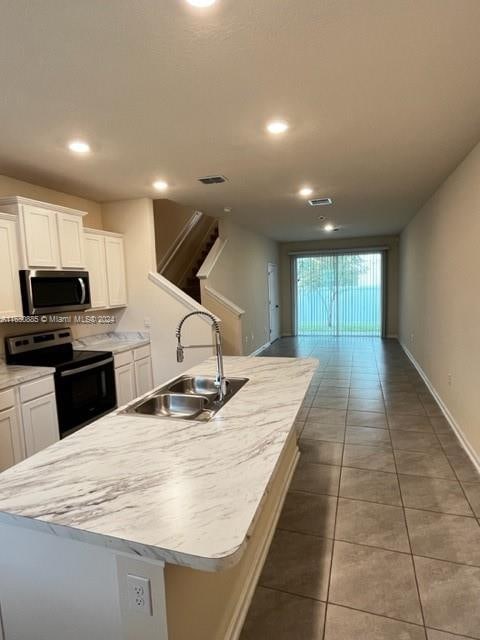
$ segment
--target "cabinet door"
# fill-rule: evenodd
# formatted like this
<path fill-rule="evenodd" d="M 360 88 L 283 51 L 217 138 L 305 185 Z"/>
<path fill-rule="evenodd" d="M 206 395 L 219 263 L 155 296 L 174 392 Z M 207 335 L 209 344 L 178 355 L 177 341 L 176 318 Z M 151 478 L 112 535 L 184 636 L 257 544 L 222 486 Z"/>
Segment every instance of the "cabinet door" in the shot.
<path fill-rule="evenodd" d="M 13 316 L 21 316 L 22 312 L 21 295 L 20 297 L 19 265 L 17 245 L 17 226 L 15 222 L 11 220 L 4 220 L 0 219 L 0 272 L 1 276 L 0 297 L 0 317 Z"/>
<path fill-rule="evenodd" d="M 124 366 L 120 367 L 115 370 L 117 401 L 118 406 L 120 407 L 128 403 L 136 397 L 135 388 L 134 368 L 132 363 Z"/>
<path fill-rule="evenodd" d="M 140 396 L 150 391 L 153 387 L 153 379 L 151 358 L 147 357 L 137 361 L 134 363 L 135 373 L 136 395 Z"/>
<path fill-rule="evenodd" d="M 57 215 L 55 211 L 29 205 L 23 205 L 23 212 L 24 236 L 26 259 L 29 268 L 43 267 L 56 268 L 59 264 L 57 237 Z"/>
<path fill-rule="evenodd" d="M 63 213 L 58 213 L 57 217 L 60 254 L 60 263 L 62 268 L 67 269 L 71 268 L 78 269 L 85 269 L 83 238 L 83 225 L 82 216 L 73 214 Z"/>
<path fill-rule="evenodd" d="M 108 288 L 109 300 L 109 306 L 125 306 L 127 302 L 124 250 L 123 238 L 105 237 L 105 242 Z"/>
<path fill-rule="evenodd" d="M 91 296 L 91 308 L 103 308 L 108 307 L 109 303 L 108 296 L 108 286 L 106 269 L 105 248 L 105 240 L 103 236 L 91 234 L 85 234 L 84 241 L 86 267 L 89 273 L 90 288 Z"/>
<path fill-rule="evenodd" d="M 22 414 L 25 437 L 26 454 L 29 456 L 49 446 L 59 440 L 59 433 L 56 406 L 55 394 L 50 394 L 22 404 Z"/>
<path fill-rule="evenodd" d="M 7 469 L 23 459 L 23 446 L 21 437 L 20 426 L 15 407 L 6 411 L 0 412 L 0 471 Z"/>

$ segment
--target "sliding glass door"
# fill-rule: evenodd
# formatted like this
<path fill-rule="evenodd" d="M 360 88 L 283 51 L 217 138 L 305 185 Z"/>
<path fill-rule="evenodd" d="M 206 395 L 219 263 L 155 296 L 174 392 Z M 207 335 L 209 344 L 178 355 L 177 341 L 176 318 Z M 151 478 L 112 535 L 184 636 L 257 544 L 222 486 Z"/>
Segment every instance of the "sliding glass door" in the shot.
<path fill-rule="evenodd" d="M 383 284 L 383 251 L 375 252 L 335 253 L 294 257 L 295 314 L 296 335 L 359 336 L 382 336 Z"/>

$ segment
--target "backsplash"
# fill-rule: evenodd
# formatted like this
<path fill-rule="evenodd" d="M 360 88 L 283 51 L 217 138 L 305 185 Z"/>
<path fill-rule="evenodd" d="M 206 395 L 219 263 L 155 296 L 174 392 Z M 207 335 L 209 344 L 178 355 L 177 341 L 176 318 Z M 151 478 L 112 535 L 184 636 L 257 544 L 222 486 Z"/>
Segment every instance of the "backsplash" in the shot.
<path fill-rule="evenodd" d="M 9 336 L 16 335 L 34 333 L 60 328 L 63 326 L 71 327 L 74 340 L 94 335 L 115 332 L 122 310 L 94 311 L 90 310 L 83 313 L 61 314 L 68 321 L 62 322 L 44 322 L 32 323 L 28 322 L 22 323 L 0 322 L 0 355 L 4 355 L 4 338 Z M 77 317 L 82 317 L 86 322 L 74 322 Z M 113 323 L 101 321 L 106 318 L 113 318 Z"/>

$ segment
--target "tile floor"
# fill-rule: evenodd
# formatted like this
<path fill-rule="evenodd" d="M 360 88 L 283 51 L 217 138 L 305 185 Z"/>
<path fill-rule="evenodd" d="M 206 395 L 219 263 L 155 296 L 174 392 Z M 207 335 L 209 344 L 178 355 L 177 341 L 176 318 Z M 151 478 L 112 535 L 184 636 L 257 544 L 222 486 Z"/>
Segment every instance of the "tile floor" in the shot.
<path fill-rule="evenodd" d="M 428 390 L 396 341 L 360 338 L 281 338 L 263 356 L 316 356 L 320 362 L 298 417 L 301 455 L 261 577 L 240 640 L 450 640 L 480 637 L 480 478 Z"/>

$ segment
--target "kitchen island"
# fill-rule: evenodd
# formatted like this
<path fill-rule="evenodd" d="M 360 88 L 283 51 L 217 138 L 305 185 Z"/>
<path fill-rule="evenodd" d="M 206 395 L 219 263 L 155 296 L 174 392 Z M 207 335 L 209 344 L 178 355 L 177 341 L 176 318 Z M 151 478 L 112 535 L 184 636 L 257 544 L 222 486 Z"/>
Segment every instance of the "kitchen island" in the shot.
<path fill-rule="evenodd" d="M 298 456 L 294 422 L 316 366 L 315 359 L 225 357 L 226 377 L 247 377 L 249 381 L 208 423 L 112 413 L 0 475 L 0 528 L 1 556 L 0 601 L 6 640 L 167 640 L 220 640 L 238 637 Z M 151 595 L 145 608 L 134 607 L 129 574 L 150 580 Z M 216 366 L 212 358 L 188 373 L 214 375 Z"/>

